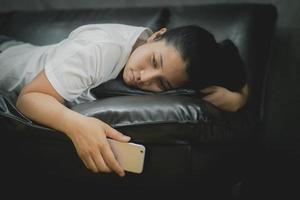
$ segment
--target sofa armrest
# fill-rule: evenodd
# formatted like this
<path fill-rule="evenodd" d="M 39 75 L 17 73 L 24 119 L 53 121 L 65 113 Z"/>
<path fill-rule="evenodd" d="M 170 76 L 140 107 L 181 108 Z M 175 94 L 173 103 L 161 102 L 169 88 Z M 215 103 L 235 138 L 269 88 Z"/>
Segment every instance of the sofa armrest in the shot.
<path fill-rule="evenodd" d="M 163 143 L 177 144 L 196 143 L 225 143 L 240 142 L 248 137 L 248 135 L 241 133 L 242 127 L 247 130 L 245 118 L 241 117 L 244 113 L 235 113 L 223 112 L 211 104 L 196 97 L 181 95 L 161 95 L 126 96 L 118 96 L 101 99 L 87 103 L 75 105 L 71 109 L 84 115 L 98 118 L 124 133 L 131 136 L 133 141 L 152 144 Z"/>

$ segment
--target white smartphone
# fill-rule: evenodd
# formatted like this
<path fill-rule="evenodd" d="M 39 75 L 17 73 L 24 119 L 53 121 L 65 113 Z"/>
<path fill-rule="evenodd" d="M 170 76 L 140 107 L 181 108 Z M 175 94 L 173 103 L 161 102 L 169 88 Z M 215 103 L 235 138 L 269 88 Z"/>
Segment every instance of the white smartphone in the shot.
<path fill-rule="evenodd" d="M 135 173 L 142 173 L 144 165 L 145 152 L 146 150 L 144 146 L 140 144 L 130 143 L 125 143 L 121 142 L 108 138 L 108 141 L 115 156 L 118 161 L 123 168 L 124 170 Z"/>

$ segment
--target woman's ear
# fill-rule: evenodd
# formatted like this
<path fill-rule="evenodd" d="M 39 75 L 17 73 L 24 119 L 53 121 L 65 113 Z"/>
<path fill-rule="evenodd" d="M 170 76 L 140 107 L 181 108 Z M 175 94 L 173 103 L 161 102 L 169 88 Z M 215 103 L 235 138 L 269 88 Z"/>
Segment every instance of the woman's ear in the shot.
<path fill-rule="evenodd" d="M 163 27 L 165 28 L 162 28 L 158 31 L 154 32 L 147 40 L 147 42 L 153 42 L 159 39 L 167 30 L 167 28 Z"/>

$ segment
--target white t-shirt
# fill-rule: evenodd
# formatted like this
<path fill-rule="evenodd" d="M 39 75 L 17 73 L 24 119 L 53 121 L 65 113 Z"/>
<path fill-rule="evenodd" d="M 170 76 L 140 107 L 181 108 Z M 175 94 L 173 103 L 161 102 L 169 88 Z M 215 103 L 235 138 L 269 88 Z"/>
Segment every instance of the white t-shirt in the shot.
<path fill-rule="evenodd" d="M 44 46 L 38 46 L 26 43 L 21 45 L 10 47 L 0 54 L 0 91 L 7 92 L 14 92 L 18 94 L 24 86 L 32 80 L 43 68 L 48 79 L 57 92 L 67 101 L 74 104 L 82 103 L 88 101 L 92 101 L 96 99 L 90 92 L 91 89 L 109 80 L 116 78 L 126 63 L 130 55 L 133 46 L 138 38 L 146 39 L 153 33 L 149 28 L 118 24 L 92 24 L 79 27 L 70 33 L 67 38 L 56 44 Z"/>

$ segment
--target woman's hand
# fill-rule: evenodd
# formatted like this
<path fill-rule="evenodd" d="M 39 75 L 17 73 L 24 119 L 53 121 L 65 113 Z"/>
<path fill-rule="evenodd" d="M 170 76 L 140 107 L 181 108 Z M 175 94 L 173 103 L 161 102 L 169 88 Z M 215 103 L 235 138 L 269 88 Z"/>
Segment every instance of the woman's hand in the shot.
<path fill-rule="evenodd" d="M 95 172 L 107 172 L 114 171 L 121 176 L 124 176 L 124 171 L 117 161 L 106 138 L 107 137 L 123 142 L 128 142 L 130 138 L 122 134 L 105 123 L 95 118 L 85 116 L 68 108 L 64 105 L 64 99 L 53 87 L 47 78 L 43 69 L 30 83 L 29 83 L 23 88 L 18 97 L 16 104 L 17 108 L 25 115 L 35 122 L 52 128 L 67 135 L 72 141 L 80 158 L 81 158 L 87 168 Z"/>
<path fill-rule="evenodd" d="M 92 117 L 88 117 L 84 116 L 80 122 L 72 132 L 73 133 L 69 135 L 74 145 L 79 156 L 87 168 L 95 172 L 109 172 L 114 171 L 121 176 L 126 175 L 123 169 L 117 161 L 111 149 L 106 137 L 112 138 L 121 142 L 128 142 L 130 139 L 130 137 L 124 135 L 111 127 L 107 124 L 96 118 Z"/>
<path fill-rule="evenodd" d="M 242 92 L 233 92 L 223 87 L 217 86 L 210 86 L 203 89 L 200 91 L 205 95 L 202 99 L 211 103 L 222 110 L 231 112 L 235 112 L 242 107 L 243 107 L 247 100 L 248 93 L 247 86 L 246 84 L 241 91 Z M 247 90 L 246 92 L 244 91 Z"/>

